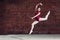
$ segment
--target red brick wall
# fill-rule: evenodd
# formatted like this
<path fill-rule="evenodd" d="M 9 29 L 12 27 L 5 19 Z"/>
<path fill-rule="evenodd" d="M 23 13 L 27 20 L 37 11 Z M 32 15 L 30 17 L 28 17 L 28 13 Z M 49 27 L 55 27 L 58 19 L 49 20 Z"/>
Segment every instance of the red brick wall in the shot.
<path fill-rule="evenodd" d="M 45 17 L 45 16 L 47 13 L 49 9 L 51 12 L 51 13 L 47 21 L 41 22 L 40 22 L 36 25 L 35 26 L 33 34 L 34 33 L 39 33 L 37 34 L 42 33 L 50 33 L 48 34 L 52 33 L 56 34 L 54 33 L 60 33 L 60 20 L 59 22 L 60 18 L 59 19 L 60 15 L 60 7 L 59 3 L 60 5 L 60 0 L 2 0 L 4 1 L 0 1 L 0 9 L 1 7 L 0 14 L 0 20 L 1 22 L 0 25 L 1 23 L 0 28 L 0 34 L 10 34 L 15 33 L 13 34 L 18 33 L 16 34 L 21 33 L 29 33 L 31 27 L 31 23 L 35 20 L 32 20 L 30 17 L 34 16 L 34 9 L 36 4 L 40 2 L 44 3 L 42 4 L 44 5 L 40 8 L 42 8 L 41 13 L 42 11 L 41 17 Z"/>

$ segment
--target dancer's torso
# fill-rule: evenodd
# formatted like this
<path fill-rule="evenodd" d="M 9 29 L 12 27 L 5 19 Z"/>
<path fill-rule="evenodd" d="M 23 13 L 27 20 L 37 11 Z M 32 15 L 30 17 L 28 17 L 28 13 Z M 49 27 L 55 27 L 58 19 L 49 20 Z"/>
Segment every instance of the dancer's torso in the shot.
<path fill-rule="evenodd" d="M 35 16 L 35 20 L 39 21 L 40 16 L 39 14 L 36 18 Z M 39 11 L 36 11 L 35 14 L 36 15 L 42 12 Z"/>

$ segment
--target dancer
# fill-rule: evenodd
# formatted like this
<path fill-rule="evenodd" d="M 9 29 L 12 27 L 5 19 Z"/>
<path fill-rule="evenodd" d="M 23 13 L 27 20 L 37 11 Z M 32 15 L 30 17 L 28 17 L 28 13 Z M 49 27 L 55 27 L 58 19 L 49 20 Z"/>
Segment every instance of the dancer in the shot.
<path fill-rule="evenodd" d="M 40 21 L 46 21 L 47 20 L 50 13 L 50 11 L 48 11 L 47 15 L 45 16 L 45 18 L 41 18 L 41 17 L 39 17 L 41 13 L 41 8 L 40 7 L 38 8 L 39 5 L 41 5 L 42 6 L 43 4 L 42 3 L 39 3 L 36 5 L 35 11 L 37 12 L 35 13 L 36 15 L 34 17 L 31 18 L 36 20 L 31 24 L 32 27 L 31 27 L 31 30 L 30 31 L 29 34 L 31 34 L 33 32 L 34 27 L 36 24 L 39 23 Z M 38 8 L 38 9 L 37 8 Z"/>

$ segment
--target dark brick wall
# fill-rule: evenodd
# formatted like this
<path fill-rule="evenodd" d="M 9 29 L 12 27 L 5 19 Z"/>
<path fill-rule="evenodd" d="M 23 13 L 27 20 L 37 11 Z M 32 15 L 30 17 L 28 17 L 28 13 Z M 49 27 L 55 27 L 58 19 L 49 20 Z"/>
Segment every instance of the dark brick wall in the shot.
<path fill-rule="evenodd" d="M 16 34 L 21 33 L 19 34 L 24 33 L 22 34 L 27 33 L 29 33 L 31 27 L 31 23 L 35 20 L 32 20 L 30 17 L 34 16 L 34 9 L 36 4 L 40 2 L 44 3 L 42 4 L 44 5 L 40 8 L 42 8 L 41 13 L 42 11 L 41 17 L 45 17 L 45 16 L 47 13 L 49 9 L 51 12 L 51 13 L 47 21 L 40 22 L 36 25 L 35 26 L 33 34 L 34 33 L 39 33 L 37 34 L 42 33 L 44 33 L 51 34 L 49 33 L 53 34 L 60 33 L 60 17 L 59 19 L 60 15 L 60 7 L 59 3 L 60 5 L 60 0 L 1 0 L 0 3 L 0 34 Z"/>

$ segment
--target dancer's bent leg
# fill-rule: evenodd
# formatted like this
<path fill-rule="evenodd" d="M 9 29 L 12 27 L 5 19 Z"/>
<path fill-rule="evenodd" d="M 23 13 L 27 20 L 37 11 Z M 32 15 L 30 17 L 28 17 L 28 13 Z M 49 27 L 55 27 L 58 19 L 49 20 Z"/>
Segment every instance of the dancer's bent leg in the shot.
<path fill-rule="evenodd" d="M 31 34 L 33 32 L 34 26 L 40 21 L 34 21 L 32 24 L 32 26 L 29 34 Z"/>
<path fill-rule="evenodd" d="M 39 21 L 43 21 L 47 20 L 50 13 L 50 10 L 45 17 L 46 18 L 39 18 Z"/>

